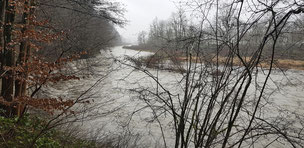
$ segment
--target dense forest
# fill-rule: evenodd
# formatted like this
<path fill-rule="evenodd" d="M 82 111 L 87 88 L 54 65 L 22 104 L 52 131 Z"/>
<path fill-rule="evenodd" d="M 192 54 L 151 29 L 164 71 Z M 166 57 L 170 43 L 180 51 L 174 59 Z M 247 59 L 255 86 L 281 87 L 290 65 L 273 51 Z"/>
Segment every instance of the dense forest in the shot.
<path fill-rule="evenodd" d="M 100 50 L 105 50 L 121 42 L 120 36 L 114 26 L 124 24 L 123 11 L 119 4 L 108 1 L 86 0 L 1 0 L 0 8 L 1 28 L 0 32 L 1 56 L 0 60 L 1 66 L 0 70 L 1 76 L 0 84 L 1 94 L 1 142 L 0 147 L 46 147 L 50 147 L 59 146 L 64 138 L 52 132 L 51 122 L 46 119 L 37 118 L 35 114 L 29 114 L 29 110 L 37 109 L 53 115 L 55 111 L 58 116 L 65 114 L 73 114 L 70 108 L 74 105 L 80 102 L 74 99 L 64 98 L 51 98 L 44 95 L 43 97 L 37 95 L 41 90 L 41 88 L 52 83 L 59 83 L 70 80 L 75 80 L 80 79 L 78 76 L 61 72 L 69 62 L 79 59 L 88 59 L 100 54 Z M 79 142 L 78 144 L 88 144 Z"/>

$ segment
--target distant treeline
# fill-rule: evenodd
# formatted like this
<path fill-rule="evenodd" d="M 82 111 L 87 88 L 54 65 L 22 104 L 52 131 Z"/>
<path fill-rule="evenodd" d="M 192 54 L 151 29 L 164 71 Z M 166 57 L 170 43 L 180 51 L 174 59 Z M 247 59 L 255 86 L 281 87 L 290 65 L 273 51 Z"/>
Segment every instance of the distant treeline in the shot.
<path fill-rule="evenodd" d="M 183 51 L 190 45 L 193 43 L 197 43 L 200 47 L 201 52 L 208 54 L 217 52 L 216 48 L 219 49 L 220 54 L 224 56 L 227 52 L 235 46 L 235 42 L 237 39 L 237 21 L 227 14 L 225 9 L 219 11 L 224 11 L 220 15 L 217 23 L 214 21 L 210 21 L 209 25 L 202 26 L 195 24 L 191 18 L 187 16 L 186 12 L 181 9 L 177 13 L 173 13 L 169 19 L 165 20 L 159 20 L 156 18 L 150 26 L 149 32 L 143 31 L 138 34 L 138 45 L 129 47 L 128 48 L 138 49 L 161 50 L 166 50 Z M 286 23 L 286 27 L 281 31 L 282 35 L 277 42 L 275 56 L 279 58 L 298 59 L 303 60 L 304 54 L 303 50 L 304 44 L 304 17 L 302 14 L 301 16 L 290 20 Z M 254 25 L 243 35 L 238 43 L 244 57 L 252 54 L 262 41 L 261 38 L 264 34 L 261 33 L 266 30 L 269 20 L 266 18 L 261 22 L 254 24 L 250 24 L 244 21 L 239 23 L 239 30 L 244 31 L 250 25 Z M 271 50 L 267 50 L 264 54 L 263 52 L 264 58 L 271 54 L 266 52 Z M 269 49 L 271 48 L 271 41 L 267 41 L 269 45 Z"/>

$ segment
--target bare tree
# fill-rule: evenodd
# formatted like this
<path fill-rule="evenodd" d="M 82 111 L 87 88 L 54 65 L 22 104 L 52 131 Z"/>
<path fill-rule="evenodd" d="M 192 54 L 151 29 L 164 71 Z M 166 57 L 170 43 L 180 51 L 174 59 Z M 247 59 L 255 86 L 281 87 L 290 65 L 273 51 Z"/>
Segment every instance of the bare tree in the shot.
<path fill-rule="evenodd" d="M 183 40 L 189 41 L 183 43 L 182 48 L 186 59 L 185 66 L 186 71 L 176 85 L 175 90 L 170 89 L 158 76 L 141 67 L 134 67 L 145 73 L 156 83 L 157 87 L 148 87 L 131 90 L 140 94 L 139 98 L 147 104 L 146 108 L 151 110 L 152 121 L 158 122 L 163 135 L 165 146 L 167 140 L 160 121 L 169 115 L 171 117 L 174 134 L 174 147 L 252 147 L 257 146 L 266 147 L 274 145 L 282 145 L 290 147 L 304 147 L 302 115 L 298 112 L 286 111 L 279 107 L 273 107 L 273 103 L 268 99 L 273 93 L 269 84 L 272 80 L 271 74 L 275 69 L 274 62 L 282 32 L 292 17 L 304 13 L 303 2 L 296 0 L 292 2 L 276 0 L 270 1 L 250 1 L 244 0 L 218 1 L 200 1 L 192 0 L 185 4 L 189 8 L 193 8 L 193 13 L 201 19 L 192 31 L 197 31 L 191 36 L 184 36 Z M 295 118 L 284 119 L 289 113 L 294 114 Z M 254 43 L 249 45 L 250 40 L 254 40 Z M 259 33 L 255 37 L 254 32 Z M 153 23 L 152 27 L 157 26 Z"/>

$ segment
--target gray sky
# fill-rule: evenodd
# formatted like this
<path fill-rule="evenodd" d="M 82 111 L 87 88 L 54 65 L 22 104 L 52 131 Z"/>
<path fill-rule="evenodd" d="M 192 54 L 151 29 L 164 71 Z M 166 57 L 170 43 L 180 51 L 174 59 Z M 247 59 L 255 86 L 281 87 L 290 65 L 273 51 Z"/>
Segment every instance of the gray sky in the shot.
<path fill-rule="evenodd" d="M 131 42 L 133 43 L 137 41 L 137 35 L 140 31 L 147 30 L 148 30 L 149 26 L 156 17 L 159 19 L 167 19 L 170 17 L 171 13 L 176 11 L 176 8 L 173 2 L 173 0 L 116 0 L 122 3 L 127 11 L 125 14 L 125 18 L 129 21 L 127 25 L 122 28 L 118 28 L 118 30 L 122 36 L 127 42 Z"/>

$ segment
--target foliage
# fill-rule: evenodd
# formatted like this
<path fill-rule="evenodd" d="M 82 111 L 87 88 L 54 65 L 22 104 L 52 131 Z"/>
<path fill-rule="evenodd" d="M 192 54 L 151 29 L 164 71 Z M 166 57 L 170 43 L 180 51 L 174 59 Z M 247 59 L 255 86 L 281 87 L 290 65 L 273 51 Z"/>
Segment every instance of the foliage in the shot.
<path fill-rule="evenodd" d="M 80 79 L 75 73 L 68 71 L 68 67 L 71 62 L 84 56 L 89 50 L 87 45 L 78 47 L 72 46 L 76 42 L 87 42 L 84 35 L 77 32 L 81 32 L 93 38 L 86 39 L 99 38 L 93 42 L 98 42 L 98 45 L 92 44 L 92 48 L 96 46 L 94 53 L 99 52 L 101 42 L 105 43 L 111 39 L 119 36 L 111 23 L 122 25 L 122 21 L 115 16 L 122 14 L 117 4 L 105 1 L 101 2 L 97 1 L 86 2 L 81 0 L 67 1 L 66 5 L 60 5 L 61 0 L 53 1 L 50 3 L 43 3 L 50 1 L 36 0 L 0 0 L 0 98 L 1 134 L 3 138 L 3 146 L 9 145 L 9 147 L 21 147 L 26 144 L 30 147 L 61 147 L 60 142 L 60 137 L 55 135 L 64 135 L 52 129 L 61 124 L 63 117 L 75 115 L 75 111 L 71 109 L 75 104 L 81 104 L 88 103 L 87 99 L 74 98 L 50 97 L 45 94 L 37 95 L 43 88 L 53 84 Z M 79 21 L 78 15 L 82 14 L 80 20 L 86 22 L 85 26 L 89 29 L 77 26 L 77 29 L 73 30 L 71 24 L 57 24 L 65 19 L 69 21 L 64 12 L 53 9 L 54 7 L 66 10 L 70 13 L 77 12 L 75 18 Z M 25 115 L 29 109 L 49 113 L 51 119 L 42 120 L 35 117 L 29 117 Z M 53 17 L 41 16 L 41 14 L 48 11 L 53 11 L 60 12 Z M 114 36 L 109 37 L 91 36 L 94 29 L 98 29 L 98 33 L 95 32 L 92 34 L 110 34 Z M 70 43 L 66 46 L 62 46 L 58 52 L 56 45 Z M 92 21 L 82 19 L 89 15 L 93 15 L 88 19 Z M 77 39 L 71 43 L 69 38 Z M 73 48 L 78 50 L 68 51 Z M 79 142 L 76 147 L 81 146 Z M 107 26 L 103 28 L 98 28 L 102 26 Z M 87 25 L 95 26 L 89 27 Z"/>
<path fill-rule="evenodd" d="M 27 115 L 21 118 L 17 117 L 13 118 L 8 118 L 0 117 L 0 135 L 1 133 L 0 147 L 14 147 L 18 148 L 30 146 L 32 141 L 38 133 L 38 131 L 42 130 L 46 124 L 46 121 L 40 118 L 33 116 Z M 74 137 L 70 137 L 59 131 L 54 129 L 48 131 L 44 134 L 38 138 L 34 146 L 38 148 L 46 148 L 75 147 L 95 147 L 95 144 L 92 142 L 79 139 Z"/>
<path fill-rule="evenodd" d="M 10 1 L 2 1 L 1 14 L 2 18 L 1 22 L 5 22 L 1 28 L 1 51 L 1 69 L 0 67 L 2 85 L 1 90 L 1 106 L 5 111 L 0 114 L 4 115 L 8 117 L 16 115 L 20 116 L 24 113 L 27 106 L 29 106 L 52 113 L 56 110 L 66 111 L 67 108 L 71 107 L 74 103 L 74 101 L 60 98 L 37 98 L 35 95 L 43 85 L 50 83 L 56 83 L 60 81 L 64 81 L 78 79 L 78 77 L 71 75 L 65 75 L 59 72 L 69 62 L 79 57 L 79 53 L 68 57 L 58 57 L 55 62 L 48 62 L 43 55 L 38 54 L 38 51 L 44 50 L 41 44 L 48 44 L 56 40 L 58 40 L 63 33 L 61 31 L 57 32 L 53 32 L 48 29 L 48 20 L 37 20 L 35 13 L 36 5 L 37 1 L 33 0 L 20 0 L 14 1 L 8 0 Z M 29 90 L 29 88 L 34 88 L 36 89 Z M 16 21 L 20 19 L 21 23 Z"/>

